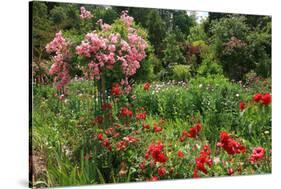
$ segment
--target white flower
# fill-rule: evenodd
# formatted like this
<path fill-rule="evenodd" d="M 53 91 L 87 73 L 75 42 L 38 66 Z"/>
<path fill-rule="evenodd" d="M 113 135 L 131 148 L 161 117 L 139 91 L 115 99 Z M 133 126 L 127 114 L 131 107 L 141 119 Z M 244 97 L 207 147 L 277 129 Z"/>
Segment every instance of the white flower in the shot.
<path fill-rule="evenodd" d="M 199 88 L 202 88 L 203 85 L 201 84 L 200 83 Z"/>
<path fill-rule="evenodd" d="M 237 93 L 236 96 L 237 97 L 241 96 Z"/>

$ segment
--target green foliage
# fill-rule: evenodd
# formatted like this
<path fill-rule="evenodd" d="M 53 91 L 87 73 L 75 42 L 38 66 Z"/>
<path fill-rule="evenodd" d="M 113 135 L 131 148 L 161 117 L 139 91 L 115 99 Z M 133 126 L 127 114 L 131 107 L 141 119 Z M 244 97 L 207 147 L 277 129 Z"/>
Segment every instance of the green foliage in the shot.
<path fill-rule="evenodd" d="M 100 7 L 96 7 L 93 11 L 94 15 L 94 22 L 92 23 L 95 23 L 99 20 L 97 19 L 101 19 L 105 22 L 103 23 L 112 24 L 119 16 L 115 10 L 111 8 Z"/>
<path fill-rule="evenodd" d="M 172 76 L 173 80 L 180 81 L 185 81 L 189 80 L 189 79 L 191 76 L 190 70 L 190 66 L 186 65 L 174 65 L 172 68 Z"/>
<path fill-rule="evenodd" d="M 64 10 L 66 10 L 62 7 L 60 6 L 56 6 L 51 10 L 50 15 L 51 13 L 51 18 L 54 23 L 55 24 L 59 25 L 63 23 L 63 22 L 67 17 L 67 16 Z"/>
<path fill-rule="evenodd" d="M 33 2 L 33 6 L 32 13 L 33 14 L 32 21 L 32 41 L 33 45 L 32 50 L 35 58 L 39 59 L 44 58 L 46 57 L 44 52 L 45 48 L 45 45 L 52 39 L 53 35 L 53 27 L 51 22 L 48 18 L 48 12 L 47 7 L 44 3 L 38 2 Z"/>
<path fill-rule="evenodd" d="M 188 34 L 192 32 L 190 30 L 195 24 L 195 18 L 186 14 L 186 11 L 175 11 L 173 15 L 173 23 L 174 27 L 178 27 L 182 33 L 186 34 L 184 35 L 190 35 Z"/>
<path fill-rule="evenodd" d="M 187 38 L 188 43 L 189 42 L 200 41 L 200 40 L 203 41 L 207 41 L 207 34 L 205 32 L 202 24 L 198 24 L 200 25 L 196 25 L 192 27 L 191 26 L 190 33 Z"/>
<path fill-rule="evenodd" d="M 271 75 L 271 35 L 272 34 L 267 31 L 264 32 L 262 31 L 251 32 L 247 37 L 248 41 L 249 44 L 247 49 L 249 58 L 249 62 L 253 62 L 255 65 L 255 70 L 258 75 L 264 77 L 264 78 L 272 76 Z"/>
<path fill-rule="evenodd" d="M 185 63 L 185 59 L 182 52 L 181 51 L 180 47 L 175 39 L 176 37 L 176 35 L 174 34 L 169 34 L 164 40 L 165 48 L 164 53 L 163 62 L 166 67 L 171 66 L 175 64 L 183 64 Z"/>
<path fill-rule="evenodd" d="M 144 27 L 147 28 L 149 35 L 149 40 L 155 48 L 156 52 L 159 53 L 162 42 L 164 39 L 166 35 L 166 33 L 167 27 L 165 23 L 161 18 L 156 10 L 150 10 L 146 17 L 146 21 Z"/>
<path fill-rule="evenodd" d="M 232 79 L 238 80 L 242 79 L 244 74 L 253 69 L 260 75 L 264 77 L 270 76 L 271 72 L 270 61 L 271 63 L 271 57 L 269 47 L 271 43 L 271 33 L 266 30 L 265 31 L 257 30 L 252 31 L 250 27 L 246 24 L 247 19 L 243 16 L 231 16 L 217 20 L 216 20 L 211 23 L 211 31 L 212 35 L 211 39 L 212 45 L 219 60 L 223 67 L 224 72 Z"/>
<path fill-rule="evenodd" d="M 201 64 L 198 68 L 197 73 L 201 76 L 215 75 L 216 74 L 222 75 L 223 73 L 222 67 L 216 59 L 213 53 L 212 53 L 209 52 L 204 54 L 202 59 L 203 59 Z"/>
<path fill-rule="evenodd" d="M 158 73 L 158 70 L 162 68 L 161 63 L 159 59 L 152 53 L 149 53 L 148 57 L 142 62 L 142 65 L 140 69 L 138 69 L 136 74 L 134 75 L 133 79 L 139 82 L 151 81 L 155 79 L 155 73 Z"/>

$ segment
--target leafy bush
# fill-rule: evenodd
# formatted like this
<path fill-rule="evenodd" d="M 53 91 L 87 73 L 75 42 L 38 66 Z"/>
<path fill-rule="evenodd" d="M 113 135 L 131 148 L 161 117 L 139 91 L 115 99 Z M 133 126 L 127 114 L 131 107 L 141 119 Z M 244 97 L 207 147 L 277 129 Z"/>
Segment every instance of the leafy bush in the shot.
<path fill-rule="evenodd" d="M 189 80 L 190 76 L 191 78 L 190 70 L 190 66 L 186 65 L 174 65 L 172 68 L 172 79 L 178 81 L 185 81 Z"/>
<path fill-rule="evenodd" d="M 164 64 L 166 67 L 171 66 L 175 64 L 183 64 L 185 63 L 185 59 L 181 51 L 180 47 L 177 42 L 176 39 L 176 35 L 172 34 L 169 34 L 164 40 L 165 48 L 163 53 L 164 55 L 163 59 L 162 59 Z"/>
<path fill-rule="evenodd" d="M 251 70 L 255 70 L 260 76 L 266 77 L 271 74 L 271 66 L 270 68 L 271 57 L 269 45 L 271 42 L 271 35 L 270 31 L 266 30 L 262 30 L 256 29 L 253 32 L 246 22 L 246 17 L 242 16 L 230 16 L 213 21 L 211 25 L 211 34 L 212 32 L 211 42 L 219 61 L 222 65 L 225 73 L 227 75 L 232 79 L 241 80 L 245 74 Z"/>
<path fill-rule="evenodd" d="M 211 53 L 206 53 L 208 54 L 203 55 L 203 59 L 201 65 L 198 67 L 197 72 L 200 76 L 206 76 L 210 75 L 223 74 L 223 73 L 222 67 L 216 59 Z"/>

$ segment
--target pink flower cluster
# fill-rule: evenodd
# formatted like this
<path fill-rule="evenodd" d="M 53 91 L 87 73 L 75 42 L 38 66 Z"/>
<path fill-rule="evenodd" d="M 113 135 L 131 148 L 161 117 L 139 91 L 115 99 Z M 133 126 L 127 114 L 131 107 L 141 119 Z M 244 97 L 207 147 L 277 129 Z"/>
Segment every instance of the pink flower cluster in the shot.
<path fill-rule="evenodd" d="M 121 14 L 120 20 L 128 27 L 132 26 L 134 19 L 134 18 L 129 16 L 128 13 L 127 9 L 126 11 L 122 11 L 122 16 Z"/>
<path fill-rule="evenodd" d="M 104 23 L 102 19 L 99 19 L 97 22 L 98 25 L 100 25 L 100 29 L 101 28 L 103 32 L 109 31 L 111 29 L 111 25 Z"/>
<path fill-rule="evenodd" d="M 80 18 L 83 19 L 91 19 L 93 16 L 90 11 L 88 11 L 84 8 L 86 7 L 81 7 L 80 10 Z"/>
<path fill-rule="evenodd" d="M 79 46 L 76 47 L 76 51 L 78 55 L 86 57 L 89 59 L 88 69 L 90 70 L 90 79 L 95 79 L 99 80 L 102 73 L 104 69 L 113 70 L 115 65 L 120 66 L 123 74 L 124 74 L 124 79 L 121 84 L 125 87 L 125 92 L 129 93 L 131 89 L 128 82 L 128 77 L 133 76 L 140 67 L 140 63 L 146 56 L 145 50 L 147 47 L 147 43 L 142 37 L 138 35 L 135 29 L 131 27 L 133 21 L 132 17 L 128 16 L 126 11 L 124 11 L 120 18 L 128 30 L 128 36 L 124 40 L 119 33 L 112 33 L 108 32 L 106 33 L 103 31 L 110 31 L 111 27 L 110 25 L 104 24 L 102 20 L 100 20 L 96 23 L 100 24 L 102 30 L 99 34 L 96 30 L 87 34 L 84 39 Z"/>
<path fill-rule="evenodd" d="M 56 76 L 53 81 L 57 83 L 57 89 L 60 90 L 63 86 L 67 84 L 70 79 L 67 62 L 66 64 L 63 59 L 67 58 L 68 54 L 68 45 L 67 41 L 63 38 L 61 31 L 60 30 L 57 34 L 56 32 L 55 38 L 51 42 L 46 45 L 46 51 L 49 53 L 55 52 L 55 56 L 53 56 L 53 63 L 49 71 L 49 74 L 52 75 L 56 74 Z"/>

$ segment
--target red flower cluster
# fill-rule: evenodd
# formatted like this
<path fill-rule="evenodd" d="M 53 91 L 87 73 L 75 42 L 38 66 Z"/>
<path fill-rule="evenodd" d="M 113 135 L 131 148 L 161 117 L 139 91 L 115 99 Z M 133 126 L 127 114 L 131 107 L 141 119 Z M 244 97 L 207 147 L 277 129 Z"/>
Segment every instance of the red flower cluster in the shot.
<path fill-rule="evenodd" d="M 111 89 L 111 94 L 117 96 L 119 96 L 121 94 L 121 90 L 119 86 L 119 84 L 114 84 Z"/>
<path fill-rule="evenodd" d="M 210 157 L 211 151 L 209 146 L 208 145 L 204 145 L 204 146 L 201 151 L 200 154 L 200 156 L 195 160 L 196 162 L 196 169 L 201 171 L 206 174 L 207 174 L 207 170 L 205 166 L 206 163 L 209 167 L 211 167 L 213 163 L 211 158 Z"/>
<path fill-rule="evenodd" d="M 232 155 L 242 153 L 244 153 L 246 149 L 245 150 L 245 146 L 241 145 L 240 143 L 236 141 L 232 138 L 230 137 L 228 133 L 223 131 L 223 132 L 220 133 L 220 142 L 216 145 L 223 148 L 228 154 Z"/>
<path fill-rule="evenodd" d="M 164 176 L 166 173 L 166 169 L 163 167 L 159 167 L 158 170 L 158 175 L 160 176 Z"/>
<path fill-rule="evenodd" d="M 126 107 L 122 107 L 119 112 L 119 116 L 122 117 L 132 117 L 133 113 L 133 112 Z"/>
<path fill-rule="evenodd" d="M 253 163 L 257 162 L 257 161 L 262 159 L 264 157 L 265 153 L 265 149 L 261 147 L 256 147 L 258 148 L 254 148 L 250 157 L 250 159 L 249 157 L 251 163 Z"/>
<path fill-rule="evenodd" d="M 102 141 L 102 145 L 110 151 L 112 151 L 112 148 L 110 142 L 108 138 L 107 138 Z"/>
<path fill-rule="evenodd" d="M 271 103 L 272 99 L 271 95 L 269 93 L 265 93 L 267 94 L 264 94 L 261 100 L 262 102 L 262 104 L 267 105 L 269 105 Z"/>
<path fill-rule="evenodd" d="M 150 89 L 150 84 L 151 83 L 148 82 L 144 83 L 144 90 L 146 90 L 146 91 Z"/>
<path fill-rule="evenodd" d="M 257 93 L 253 96 L 253 100 L 256 102 L 260 102 L 261 100 L 263 95 L 259 93 Z"/>
<path fill-rule="evenodd" d="M 272 98 L 271 94 L 267 93 L 263 95 L 259 93 L 257 93 L 253 96 L 253 100 L 256 102 L 259 102 L 263 104 L 264 105 L 269 105 L 271 103 L 272 99 Z"/>
<path fill-rule="evenodd" d="M 136 119 L 141 120 L 147 119 L 146 118 L 146 112 L 140 112 L 142 113 L 137 113 L 136 115 Z"/>
<path fill-rule="evenodd" d="M 110 140 L 108 138 L 104 138 L 103 134 L 102 133 L 98 133 L 97 136 L 98 140 L 100 140 L 101 144 L 110 151 L 112 150 L 111 143 L 110 145 Z"/>
<path fill-rule="evenodd" d="M 150 156 L 151 155 L 155 162 L 165 163 L 168 159 L 164 153 L 163 152 L 164 144 L 163 146 L 162 142 L 158 142 L 157 144 L 152 143 L 152 145 L 151 143 L 147 149 L 145 156 L 145 159 L 148 160 Z"/>
<path fill-rule="evenodd" d="M 202 128 L 202 124 L 200 123 L 196 123 L 198 124 L 192 125 L 194 126 L 190 128 L 189 131 L 184 130 L 181 137 L 180 136 L 180 141 L 183 142 L 187 137 L 191 138 L 195 138 L 197 137 L 199 133 Z"/>
<path fill-rule="evenodd" d="M 156 124 L 154 124 L 153 128 L 155 133 L 156 133 L 160 132 L 164 129 Z"/>

